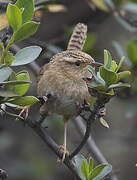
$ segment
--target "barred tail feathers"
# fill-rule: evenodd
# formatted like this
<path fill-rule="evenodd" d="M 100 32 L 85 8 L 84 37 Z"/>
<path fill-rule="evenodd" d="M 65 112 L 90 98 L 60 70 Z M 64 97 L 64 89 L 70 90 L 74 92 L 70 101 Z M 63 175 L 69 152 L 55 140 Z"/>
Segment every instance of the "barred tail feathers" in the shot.
<path fill-rule="evenodd" d="M 67 50 L 82 50 L 86 39 L 87 33 L 87 26 L 85 24 L 79 23 L 75 26 L 75 27 L 72 34 L 68 44 Z"/>

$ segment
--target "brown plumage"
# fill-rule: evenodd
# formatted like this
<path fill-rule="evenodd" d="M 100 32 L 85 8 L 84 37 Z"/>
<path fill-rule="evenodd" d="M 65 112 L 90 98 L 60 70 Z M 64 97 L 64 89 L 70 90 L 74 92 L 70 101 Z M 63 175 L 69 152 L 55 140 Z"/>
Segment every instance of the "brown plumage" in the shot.
<path fill-rule="evenodd" d="M 40 96 L 50 96 L 45 103 L 40 109 L 40 113 L 46 115 L 48 115 L 48 113 L 54 113 L 62 115 L 64 119 L 65 124 L 64 139 L 64 153 L 62 161 L 63 159 L 64 161 L 66 150 L 66 123 L 69 119 L 78 115 L 78 106 L 79 106 L 84 103 L 85 99 L 87 101 L 90 96 L 89 94 L 87 85 L 84 79 L 89 78 L 91 78 L 91 74 L 88 71 L 88 65 L 93 63 L 94 59 L 89 55 L 81 51 L 83 47 L 85 40 L 87 30 L 87 26 L 79 23 L 75 28 L 73 33 L 70 39 L 67 50 L 57 54 L 51 58 L 51 61 L 43 67 L 43 69 L 41 72 L 41 77 L 38 83 L 38 88 L 37 88 L 39 97 Z M 77 45 L 76 47 L 76 43 L 77 41 Z M 81 41 L 78 40 L 81 39 Z"/>

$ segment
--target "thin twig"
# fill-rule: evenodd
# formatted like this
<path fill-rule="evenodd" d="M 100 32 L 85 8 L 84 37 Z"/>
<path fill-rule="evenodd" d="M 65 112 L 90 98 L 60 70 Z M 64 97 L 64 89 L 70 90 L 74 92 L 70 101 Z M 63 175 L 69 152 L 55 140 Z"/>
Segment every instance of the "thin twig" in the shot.
<path fill-rule="evenodd" d="M 96 93 L 94 94 L 97 98 L 96 103 L 94 106 L 94 109 L 89 111 L 91 112 L 89 113 L 91 113 L 89 117 L 86 121 L 87 122 L 85 135 L 84 136 L 81 142 L 75 150 L 70 154 L 69 158 L 71 159 L 80 152 L 80 151 L 86 143 L 90 135 L 91 126 L 91 122 L 95 122 L 93 121 L 99 116 L 99 112 L 101 108 L 104 108 L 106 103 L 110 100 L 110 96 L 105 96 L 104 94 L 102 95 L 98 94 L 98 92 L 96 91 L 91 92 L 94 93 L 92 92 Z"/>
<path fill-rule="evenodd" d="M 93 113 L 92 113 L 88 119 L 87 118 L 86 124 L 87 122 L 86 127 L 86 131 L 84 136 L 81 142 L 77 148 L 69 155 L 69 159 L 71 159 L 80 152 L 80 151 L 86 143 L 90 135 L 91 128 L 91 124 L 95 119 L 95 117 Z"/>

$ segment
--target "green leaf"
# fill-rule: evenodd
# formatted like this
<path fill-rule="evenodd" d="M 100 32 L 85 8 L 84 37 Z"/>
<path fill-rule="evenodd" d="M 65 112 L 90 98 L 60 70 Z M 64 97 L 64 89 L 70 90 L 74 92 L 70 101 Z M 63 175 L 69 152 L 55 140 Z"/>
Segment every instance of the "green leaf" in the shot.
<path fill-rule="evenodd" d="M 118 72 L 122 65 L 125 60 L 125 57 L 123 56 L 120 61 L 118 66 L 115 72 Z"/>
<path fill-rule="evenodd" d="M 104 80 L 105 81 L 107 86 L 108 86 L 117 82 L 118 78 L 116 73 L 108 70 L 106 68 L 102 67 L 100 67 L 99 70 L 101 76 Z"/>
<path fill-rule="evenodd" d="M 93 169 L 94 165 L 94 161 L 90 156 L 89 161 L 89 172 Z"/>
<path fill-rule="evenodd" d="M 42 48 L 38 46 L 29 46 L 31 47 L 27 47 L 20 50 L 15 56 L 15 61 L 12 62 L 12 66 L 16 66 L 23 65 L 30 63 L 36 59 L 38 57 L 42 50 Z"/>
<path fill-rule="evenodd" d="M 105 86 L 96 82 L 97 81 L 93 81 L 90 83 L 88 83 L 88 87 L 91 88 L 99 90 L 105 90 Z"/>
<path fill-rule="evenodd" d="M 6 54 L 5 58 L 4 59 L 5 64 L 8 66 L 12 65 L 11 64 L 15 59 L 16 58 L 12 55 L 13 54 L 8 51 Z"/>
<path fill-rule="evenodd" d="M 10 103 L 21 106 L 30 106 L 40 101 L 35 97 L 33 96 L 26 96 L 24 97 L 17 98 L 15 99 L 10 101 Z"/>
<path fill-rule="evenodd" d="M 113 89 L 110 89 L 110 90 L 106 92 L 104 91 L 100 91 L 100 93 L 107 95 L 114 96 L 114 94 L 115 94 Z"/>
<path fill-rule="evenodd" d="M 89 175 L 89 169 L 88 165 L 87 160 L 83 160 L 81 164 L 81 171 L 84 177 L 87 179 Z"/>
<path fill-rule="evenodd" d="M 125 79 L 123 78 L 128 78 L 131 74 L 131 72 L 129 71 L 122 71 L 124 72 L 117 73 L 118 77 L 118 80 Z"/>
<path fill-rule="evenodd" d="M 0 69 L 0 83 L 8 79 L 12 72 L 12 69 L 8 67 L 3 67 L 5 68 Z"/>
<path fill-rule="evenodd" d="M 89 73 L 90 71 L 91 73 L 94 77 L 97 84 L 100 85 L 105 86 L 105 82 L 101 77 L 99 73 L 98 72 L 96 76 L 95 68 L 94 68 L 91 66 L 89 66 L 88 69 Z"/>
<path fill-rule="evenodd" d="M 9 3 L 7 9 L 6 13 L 8 20 L 9 24 L 13 29 L 15 31 L 19 29 L 19 28 L 22 24 L 22 15 L 20 9 L 15 5 Z"/>
<path fill-rule="evenodd" d="M 23 23 L 24 23 L 32 19 L 34 11 L 34 0 L 17 0 L 16 4 L 14 5 L 18 6 L 19 9 L 23 9 L 22 17 Z"/>
<path fill-rule="evenodd" d="M 116 62 L 113 60 L 111 64 L 110 71 L 115 72 L 116 72 L 118 66 Z"/>
<path fill-rule="evenodd" d="M 123 83 L 119 82 L 120 83 L 110 85 L 108 88 L 108 89 L 119 88 L 124 88 L 129 87 L 127 88 L 131 87 L 131 85 L 127 83 Z"/>
<path fill-rule="evenodd" d="M 28 22 L 24 24 L 14 33 L 13 38 L 14 41 L 20 41 L 25 39 L 32 35 L 37 31 L 39 24 L 39 23 L 33 21 L 29 21 L 31 22 Z"/>
<path fill-rule="evenodd" d="M 7 90 L 0 90 L 0 96 L 3 97 L 15 97 L 20 96 L 14 92 Z"/>
<path fill-rule="evenodd" d="M 111 67 L 112 59 L 110 52 L 108 50 L 104 50 L 104 67 L 108 69 L 108 71 Z"/>
<path fill-rule="evenodd" d="M 95 175 L 93 179 L 94 180 L 101 180 L 112 171 L 112 165 L 110 164 L 103 164 L 99 165 L 95 168 L 94 169 L 92 173 Z"/>
<path fill-rule="evenodd" d="M 129 59 L 133 65 L 137 66 L 137 40 L 133 40 L 129 42 L 126 48 L 127 54 L 129 58 Z"/>
<path fill-rule="evenodd" d="M 104 127 L 109 128 L 109 126 L 107 122 L 106 123 L 106 119 L 105 121 L 101 116 L 100 121 L 101 123 Z"/>
<path fill-rule="evenodd" d="M 30 85 L 30 83 L 26 83 L 22 84 L 17 84 L 13 86 L 14 85 L 8 86 L 9 89 L 15 92 L 15 93 L 20 95 L 21 96 L 25 94 L 28 90 Z M 30 77 L 28 72 L 26 71 L 23 71 L 19 72 L 16 76 L 16 80 L 19 81 L 30 81 Z"/>
<path fill-rule="evenodd" d="M 75 168 L 82 180 L 86 180 L 86 179 L 83 175 L 81 171 L 81 165 L 82 161 L 85 161 L 87 159 L 82 155 L 76 155 L 74 158 L 73 165 L 74 163 Z"/>

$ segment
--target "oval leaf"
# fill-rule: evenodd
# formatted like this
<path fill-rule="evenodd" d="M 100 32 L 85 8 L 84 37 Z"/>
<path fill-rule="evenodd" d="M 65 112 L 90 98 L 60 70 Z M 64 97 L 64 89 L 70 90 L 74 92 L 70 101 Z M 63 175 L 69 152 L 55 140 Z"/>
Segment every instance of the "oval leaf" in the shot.
<path fill-rule="evenodd" d="M 15 99 L 10 101 L 10 103 L 21 106 L 30 106 L 40 101 L 35 97 L 33 96 L 26 96 L 24 97 L 17 98 Z"/>
<path fill-rule="evenodd" d="M 121 72 L 117 74 L 118 76 L 118 80 L 125 79 L 123 78 L 128 78 L 131 74 L 131 72 L 129 71 L 124 71 L 122 72 Z"/>
<path fill-rule="evenodd" d="M 111 67 L 112 59 L 110 52 L 108 50 L 104 50 L 104 67 L 108 69 L 108 71 Z"/>
<path fill-rule="evenodd" d="M 75 167 L 75 168 L 82 180 L 86 180 L 86 179 L 83 175 L 81 171 L 81 165 L 82 161 L 85 161 L 87 159 L 82 155 L 76 155 L 74 158 L 74 162 L 73 163 Z"/>
<path fill-rule="evenodd" d="M 81 171 L 84 177 L 87 179 L 89 174 L 89 167 L 87 161 L 88 160 L 83 160 L 81 164 Z"/>
<path fill-rule="evenodd" d="M 34 11 L 34 0 L 17 0 L 16 4 L 14 5 L 18 6 L 19 9 L 24 9 L 22 15 L 22 19 L 23 23 L 24 23 L 32 19 Z"/>
<path fill-rule="evenodd" d="M 24 24 L 14 33 L 13 38 L 14 41 L 20 41 L 25 39 L 32 35 L 37 31 L 39 24 L 39 23 L 33 21 L 29 21 L 31 22 L 28 22 Z"/>
<path fill-rule="evenodd" d="M 20 9 L 15 5 L 9 3 L 7 9 L 6 13 L 8 20 L 9 24 L 13 29 L 15 31 L 21 26 L 22 22 L 22 15 Z"/>
<path fill-rule="evenodd" d="M 110 71 L 115 72 L 116 72 L 118 66 L 116 62 L 113 60 L 111 64 Z"/>
<path fill-rule="evenodd" d="M 7 79 L 8 79 L 12 72 L 12 69 L 8 67 L 3 67 L 5 68 L 0 69 L 0 83 L 6 80 Z"/>
<path fill-rule="evenodd" d="M 120 83 L 110 85 L 108 88 L 108 89 L 117 88 L 127 88 L 125 87 L 130 88 L 131 87 L 130 84 L 126 83 L 124 83 L 118 82 Z"/>
<path fill-rule="evenodd" d="M 67 10 L 67 9 L 64 5 L 58 4 L 49 4 L 48 6 L 47 4 L 47 8 L 50 12 L 54 13 L 61 12 L 66 12 Z"/>
<path fill-rule="evenodd" d="M 109 126 L 107 122 L 106 123 L 106 119 L 105 121 L 101 116 L 100 121 L 101 123 L 104 127 L 109 128 Z"/>
<path fill-rule="evenodd" d="M 100 164 L 102 165 L 98 165 L 93 171 L 94 171 L 93 174 L 95 175 L 96 173 L 96 176 L 92 179 L 95 180 L 101 180 L 112 171 L 112 165 L 110 164 Z"/>
<path fill-rule="evenodd" d="M 16 84 L 13 89 L 14 92 L 22 96 L 23 95 L 28 91 L 30 84 L 30 83 L 25 84 L 27 83 L 23 84 L 17 84 L 19 85 Z M 24 71 L 21 72 L 16 75 L 16 79 L 19 81 L 23 80 L 24 81 L 30 81 L 30 77 L 28 72 L 26 71 L 22 72 Z"/>
<path fill-rule="evenodd" d="M 20 50 L 15 56 L 15 61 L 12 62 L 12 66 L 24 65 L 30 63 L 36 59 L 38 57 L 42 50 L 42 48 L 38 46 L 29 46 L 31 47 L 27 47 Z"/>
<path fill-rule="evenodd" d="M 99 68 L 99 69 L 101 77 L 103 78 L 106 83 L 107 87 L 108 86 L 117 82 L 118 78 L 116 73 L 108 70 L 106 68 L 102 67 Z"/>

